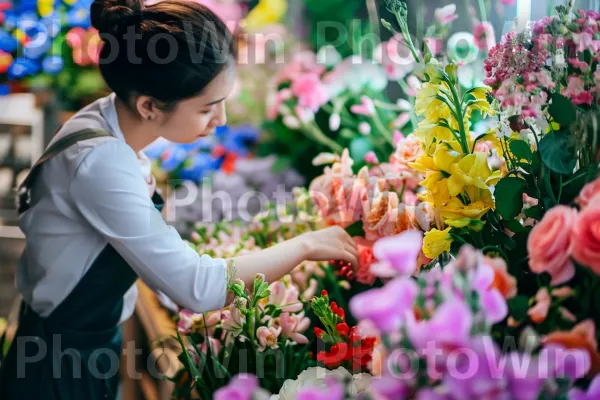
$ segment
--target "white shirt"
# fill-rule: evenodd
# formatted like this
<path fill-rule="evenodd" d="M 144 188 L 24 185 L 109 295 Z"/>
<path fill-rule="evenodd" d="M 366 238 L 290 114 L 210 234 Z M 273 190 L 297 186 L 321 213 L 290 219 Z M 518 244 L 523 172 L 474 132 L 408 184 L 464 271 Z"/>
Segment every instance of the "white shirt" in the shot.
<path fill-rule="evenodd" d="M 44 317 L 49 315 L 69 294 L 88 270 L 101 251 L 109 244 L 123 257 L 147 285 L 163 292 L 177 303 L 196 312 L 215 310 L 224 307 L 227 282 L 225 260 L 197 254 L 180 236 L 174 228 L 167 225 L 159 211 L 154 208 L 136 153 L 126 143 L 119 127 L 113 94 L 93 103 L 79 112 L 64 125 L 53 140 L 86 128 L 103 128 L 115 136 L 90 139 L 75 144 L 44 164 L 33 185 L 31 207 L 20 218 L 20 226 L 26 236 L 26 249 L 19 262 L 16 279 L 17 288 L 34 311 Z M 130 317 L 134 310 L 137 292 L 135 284 L 125 296 L 125 302 L 121 322 Z"/>

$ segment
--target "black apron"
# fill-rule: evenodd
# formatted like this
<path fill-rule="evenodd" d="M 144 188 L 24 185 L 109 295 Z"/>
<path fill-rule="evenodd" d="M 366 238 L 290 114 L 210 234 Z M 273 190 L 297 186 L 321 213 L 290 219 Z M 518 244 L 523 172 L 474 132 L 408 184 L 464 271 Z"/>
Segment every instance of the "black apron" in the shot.
<path fill-rule="evenodd" d="M 116 399 L 119 381 L 119 366 L 122 347 L 119 323 L 124 303 L 123 297 L 139 277 L 111 245 L 106 246 L 73 290 L 47 318 L 40 317 L 26 303 L 22 303 L 18 329 L 0 369 L 0 400 L 56 400 L 70 399 L 77 400 Z M 85 130 L 62 139 L 48 149 L 32 169 L 22 186 L 25 199 L 20 202 L 19 213 L 25 212 L 29 206 L 25 193 L 38 173 L 40 165 L 77 141 L 111 134 L 101 130 Z M 152 200 L 159 211 L 164 204 L 160 195 L 156 192 Z"/>

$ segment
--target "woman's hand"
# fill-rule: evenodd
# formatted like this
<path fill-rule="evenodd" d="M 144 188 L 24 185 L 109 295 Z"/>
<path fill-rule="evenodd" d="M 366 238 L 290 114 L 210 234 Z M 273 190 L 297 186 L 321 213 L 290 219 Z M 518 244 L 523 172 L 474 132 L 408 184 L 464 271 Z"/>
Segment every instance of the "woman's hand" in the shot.
<path fill-rule="evenodd" d="M 358 267 L 358 251 L 355 243 L 351 236 L 342 228 L 338 226 L 335 226 L 324 229 L 306 233 L 297 237 L 296 239 L 302 241 L 305 248 L 305 260 L 314 261 L 342 260 L 351 264 L 355 273 Z"/>

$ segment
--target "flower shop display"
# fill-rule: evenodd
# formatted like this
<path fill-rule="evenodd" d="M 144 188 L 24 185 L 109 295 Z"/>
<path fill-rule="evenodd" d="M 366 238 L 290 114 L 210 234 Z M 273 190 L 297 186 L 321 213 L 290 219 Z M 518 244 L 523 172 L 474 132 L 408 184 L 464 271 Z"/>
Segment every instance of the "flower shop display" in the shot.
<path fill-rule="evenodd" d="M 327 371 L 341 367 L 350 374 L 370 372 L 372 377 L 359 396 L 381 399 L 532 399 L 596 398 L 600 380 L 600 356 L 598 344 L 600 265 L 600 194 L 598 130 L 598 103 L 595 76 L 599 62 L 596 44 L 600 15 L 592 11 L 572 11 L 572 3 L 557 8 L 557 15 L 534 24 L 531 30 L 509 33 L 491 50 L 485 64 L 486 84 L 465 88 L 459 83 L 460 65 L 435 58 L 432 51 L 418 52 L 404 35 L 407 14 L 404 2 L 389 0 L 388 4 L 423 76 L 413 109 L 415 122 L 408 135 L 392 135 L 389 152 L 375 149 L 355 162 L 352 150 L 341 144 L 314 158 L 317 165 L 330 164 L 310 185 L 305 211 L 315 216 L 319 224 L 342 226 L 354 235 L 361 252 L 357 274 L 339 269 L 338 280 L 347 282 L 350 290 L 331 290 L 311 299 L 312 325 L 317 345 L 316 360 Z M 282 391 L 292 398 L 354 399 L 359 393 L 348 377 L 328 377 L 325 371 L 312 386 L 289 383 L 295 392 Z M 326 89 L 310 61 L 299 66 L 300 86 L 312 88 L 304 97 L 283 92 L 282 109 L 326 104 Z M 253 381 L 246 398 L 251 398 L 253 391 L 279 393 L 259 380 Z M 373 287 L 353 291 L 359 277 L 370 276 Z M 372 111 L 371 102 L 362 98 L 353 111 Z M 240 383 L 235 377 L 222 391 L 237 391 Z M 394 30 L 394 25 L 384 20 L 384 27 Z"/>

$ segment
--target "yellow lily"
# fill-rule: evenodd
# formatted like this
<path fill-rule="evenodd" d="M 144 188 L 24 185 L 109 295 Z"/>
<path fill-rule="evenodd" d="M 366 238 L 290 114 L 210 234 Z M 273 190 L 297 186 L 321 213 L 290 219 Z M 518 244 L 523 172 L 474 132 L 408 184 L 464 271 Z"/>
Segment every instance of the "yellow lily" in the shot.
<path fill-rule="evenodd" d="M 456 196 L 461 193 L 465 185 L 472 185 L 482 189 L 489 189 L 485 182 L 492 174 L 487 163 L 487 154 L 480 152 L 467 155 L 457 163 L 452 164 L 450 170 L 451 175 L 448 180 L 449 192 L 451 196 Z"/>
<path fill-rule="evenodd" d="M 255 6 L 244 20 L 246 29 L 253 31 L 257 30 L 261 28 L 281 21 L 287 12 L 287 0 L 260 0 L 257 6 Z"/>
<path fill-rule="evenodd" d="M 446 205 L 441 207 L 440 215 L 447 225 L 450 221 L 461 220 L 465 218 L 479 220 L 487 213 L 490 208 L 492 208 L 490 204 L 480 200 L 472 202 L 466 206 L 458 197 L 452 197 Z"/>
<path fill-rule="evenodd" d="M 433 229 L 425 234 L 423 244 L 423 252 L 425 256 L 431 259 L 434 259 L 440 256 L 442 253 L 450 251 L 452 242 L 451 236 L 449 234 L 451 229 L 450 227 L 442 231 L 437 229 Z"/>

